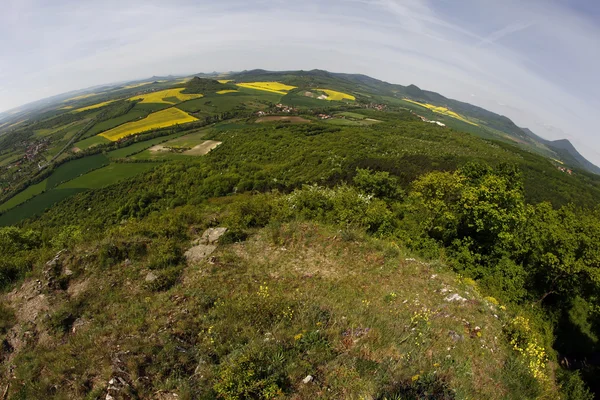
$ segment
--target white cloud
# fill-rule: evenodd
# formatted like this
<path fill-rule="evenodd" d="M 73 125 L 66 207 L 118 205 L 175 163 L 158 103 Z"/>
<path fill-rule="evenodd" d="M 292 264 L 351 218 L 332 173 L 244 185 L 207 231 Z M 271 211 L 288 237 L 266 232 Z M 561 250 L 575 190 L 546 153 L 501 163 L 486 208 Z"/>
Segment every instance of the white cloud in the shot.
<path fill-rule="evenodd" d="M 600 104 L 595 95 L 600 87 L 596 74 L 600 67 L 600 28 L 585 17 L 554 2 L 538 0 L 518 1 L 464 0 L 460 2 L 417 0 L 354 0 L 289 2 L 271 0 L 247 2 L 170 1 L 76 1 L 9 0 L 0 18 L 0 111 L 43 97 L 98 84 L 164 74 L 179 74 L 218 70 L 264 69 L 306 69 L 319 68 L 342 72 L 359 72 L 394 83 L 411 83 L 506 114 L 522 126 L 528 126 L 538 134 L 555 140 L 559 131 L 545 128 L 543 124 L 552 125 L 569 134 L 583 154 L 600 165 L 600 140 L 594 136 L 596 128 L 595 114 Z"/>

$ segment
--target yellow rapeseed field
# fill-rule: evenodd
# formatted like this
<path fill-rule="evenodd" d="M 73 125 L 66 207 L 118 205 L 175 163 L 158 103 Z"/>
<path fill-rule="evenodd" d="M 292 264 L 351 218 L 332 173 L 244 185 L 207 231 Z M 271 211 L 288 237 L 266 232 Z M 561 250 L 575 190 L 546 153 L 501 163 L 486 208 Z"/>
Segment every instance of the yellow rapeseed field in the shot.
<path fill-rule="evenodd" d="M 171 126 L 177 124 L 182 124 L 192 122 L 198 119 L 192 116 L 191 116 L 183 111 L 173 107 L 150 114 L 150 115 L 144 119 L 124 124 L 100 134 L 103 137 L 112 141 L 115 141 L 127 136 L 142 132 Z"/>
<path fill-rule="evenodd" d="M 296 88 L 295 86 L 287 85 L 277 82 L 246 82 L 242 83 L 235 84 L 240 87 L 253 89 L 265 91 L 285 95 L 290 90 Z"/>
<path fill-rule="evenodd" d="M 233 80 L 227 79 L 222 79 L 218 80 L 219 83 L 224 84 L 225 84 L 232 81 Z"/>
<path fill-rule="evenodd" d="M 239 91 L 235 90 L 221 90 L 216 92 L 218 94 L 234 93 L 236 93 Z"/>
<path fill-rule="evenodd" d="M 430 110 L 437 113 L 449 116 L 472 125 L 479 126 L 478 124 L 472 122 L 460 115 L 455 112 L 444 107 L 434 105 L 426 103 L 422 103 L 407 99 L 403 99 L 404 101 L 421 106 Z"/>
<path fill-rule="evenodd" d="M 180 93 L 186 89 L 182 88 L 178 88 L 174 89 L 168 89 L 150 93 L 147 94 L 143 94 L 131 97 L 129 100 L 133 100 L 142 99 L 141 103 L 152 103 L 175 104 L 181 102 L 198 98 L 203 97 L 203 94 L 186 94 Z M 173 101 L 172 98 L 175 98 L 179 101 Z"/>
<path fill-rule="evenodd" d="M 319 91 L 324 92 L 328 95 L 327 100 L 329 100 L 340 101 L 345 99 L 354 101 L 355 100 L 355 96 L 341 92 L 336 91 L 328 89 L 316 89 Z"/>
<path fill-rule="evenodd" d="M 109 100 L 111 101 L 107 101 L 100 103 L 99 103 L 84 107 L 76 109 L 74 112 L 80 112 L 89 110 L 102 107 L 116 101 L 117 100 Z"/>

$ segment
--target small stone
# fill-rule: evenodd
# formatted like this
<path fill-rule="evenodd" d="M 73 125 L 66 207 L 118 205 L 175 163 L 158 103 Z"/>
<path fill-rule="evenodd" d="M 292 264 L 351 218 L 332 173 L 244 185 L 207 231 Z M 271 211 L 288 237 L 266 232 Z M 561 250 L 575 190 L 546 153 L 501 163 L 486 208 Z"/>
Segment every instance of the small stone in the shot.
<path fill-rule="evenodd" d="M 464 302 L 468 300 L 459 295 L 455 293 L 454 294 L 450 295 L 445 298 L 445 301 L 450 302 L 458 301 L 460 302 Z"/>
<path fill-rule="evenodd" d="M 150 272 L 146 275 L 145 280 L 147 282 L 152 282 L 159 278 L 152 272 Z"/>
<path fill-rule="evenodd" d="M 73 271 L 67 268 L 66 268 L 64 272 L 65 277 L 66 276 L 70 276 L 73 275 Z"/>
<path fill-rule="evenodd" d="M 305 384 L 307 384 L 313 381 L 314 379 L 315 378 L 311 375 L 308 375 L 301 381 Z"/>
<path fill-rule="evenodd" d="M 455 340 L 455 342 L 464 340 L 464 337 L 456 332 L 454 331 L 449 331 L 449 335 L 454 342 Z"/>

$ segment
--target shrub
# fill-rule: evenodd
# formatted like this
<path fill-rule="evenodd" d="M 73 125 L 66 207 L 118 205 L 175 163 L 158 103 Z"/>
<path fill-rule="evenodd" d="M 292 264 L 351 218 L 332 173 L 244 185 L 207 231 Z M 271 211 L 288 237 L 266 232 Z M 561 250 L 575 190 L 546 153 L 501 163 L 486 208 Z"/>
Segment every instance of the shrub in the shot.
<path fill-rule="evenodd" d="M 245 348 L 230 355 L 220 367 L 218 373 L 217 382 L 214 387 L 218 397 L 226 400 L 247 399 L 273 399 L 281 396 L 289 384 L 283 368 L 283 359 L 275 356 L 276 349 L 262 346 L 260 350 L 252 348 Z"/>
<path fill-rule="evenodd" d="M 156 270 L 158 269 L 162 269 L 174 266 L 180 263 L 183 259 L 183 253 L 181 249 L 174 240 L 169 240 L 165 241 L 160 241 L 151 247 L 149 259 L 148 268 Z"/>
<path fill-rule="evenodd" d="M 560 390 L 564 400 L 594 400 L 594 395 L 589 390 L 582 379 L 580 373 L 560 369 L 557 376 L 560 386 Z"/>

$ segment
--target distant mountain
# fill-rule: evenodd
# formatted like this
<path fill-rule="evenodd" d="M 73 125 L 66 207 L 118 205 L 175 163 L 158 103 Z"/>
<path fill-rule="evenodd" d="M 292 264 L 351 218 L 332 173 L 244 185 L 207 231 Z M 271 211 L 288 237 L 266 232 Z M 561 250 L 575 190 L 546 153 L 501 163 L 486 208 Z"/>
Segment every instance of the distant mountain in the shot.
<path fill-rule="evenodd" d="M 583 157 L 576 149 L 568 139 L 561 139 L 553 141 L 547 140 L 542 138 L 527 128 L 521 128 L 527 135 L 542 143 L 555 152 L 562 161 L 571 166 L 583 169 L 596 174 L 600 174 L 600 168 Z"/>

